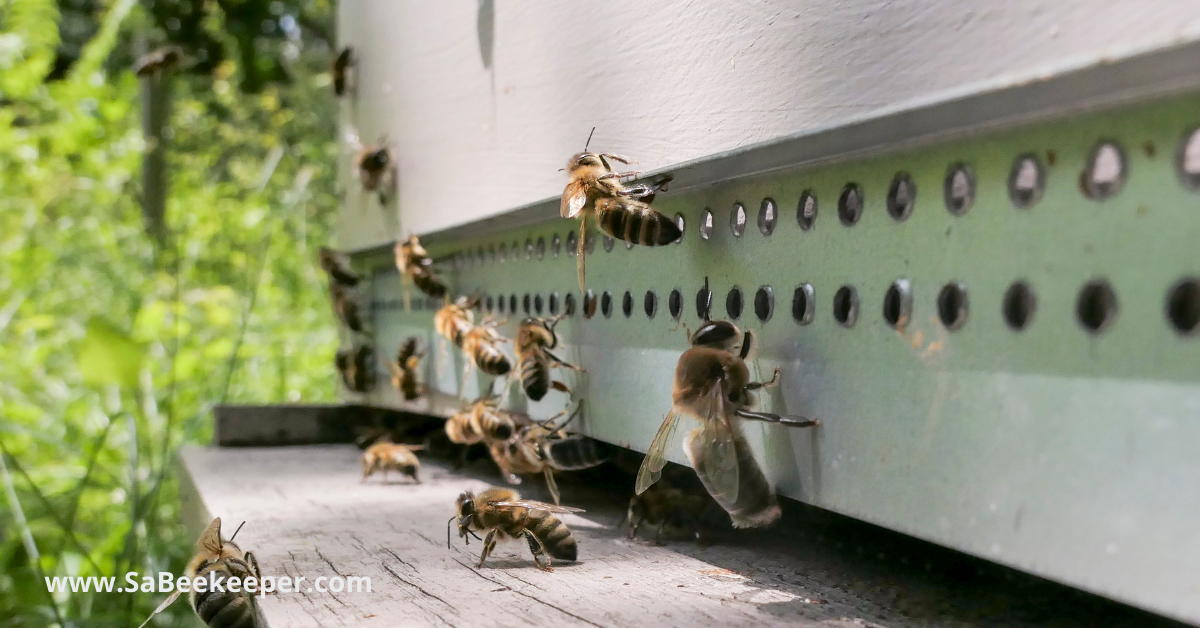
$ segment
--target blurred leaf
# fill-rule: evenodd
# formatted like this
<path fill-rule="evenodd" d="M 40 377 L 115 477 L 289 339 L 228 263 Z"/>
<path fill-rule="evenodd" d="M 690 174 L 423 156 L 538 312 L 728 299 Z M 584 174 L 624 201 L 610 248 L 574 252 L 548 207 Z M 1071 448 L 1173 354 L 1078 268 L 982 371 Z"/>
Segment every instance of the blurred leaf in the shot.
<path fill-rule="evenodd" d="M 137 386 L 144 353 L 143 347 L 118 328 L 98 317 L 92 317 L 87 324 L 87 332 L 77 358 L 79 370 L 85 382 L 99 386 L 114 384 L 127 388 L 133 388 Z"/>

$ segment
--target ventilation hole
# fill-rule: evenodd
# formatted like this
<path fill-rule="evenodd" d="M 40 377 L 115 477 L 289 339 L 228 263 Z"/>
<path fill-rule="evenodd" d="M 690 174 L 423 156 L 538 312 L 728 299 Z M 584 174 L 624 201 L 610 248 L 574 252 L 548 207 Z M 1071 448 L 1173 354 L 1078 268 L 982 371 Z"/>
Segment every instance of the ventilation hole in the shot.
<path fill-rule="evenodd" d="M 578 236 L 574 231 L 570 231 L 566 239 L 566 251 L 569 256 L 575 257 L 577 253 L 578 241 Z"/>
<path fill-rule="evenodd" d="M 554 292 L 549 296 L 548 301 L 548 310 L 551 315 L 557 315 L 559 311 L 559 300 L 558 293 Z"/>
<path fill-rule="evenodd" d="M 743 308 L 743 297 L 741 289 L 735 285 L 727 294 L 726 303 L 727 314 L 731 320 L 736 320 L 740 318 Z"/>
<path fill-rule="evenodd" d="M 589 289 L 585 292 L 584 299 L 584 316 L 589 319 L 595 316 L 597 305 L 597 298 L 593 291 Z"/>
<path fill-rule="evenodd" d="M 969 310 L 969 304 L 966 286 L 957 282 L 952 282 L 945 285 L 938 294 L 937 301 L 938 316 L 945 327 L 952 332 L 961 329 L 966 322 Z"/>
<path fill-rule="evenodd" d="M 901 172 L 896 174 L 889 188 L 887 200 L 887 212 L 897 221 L 904 221 L 910 216 L 914 208 L 917 191 L 916 185 L 908 173 Z"/>
<path fill-rule="evenodd" d="M 1181 334 L 1188 335 L 1195 333 L 1200 325 L 1200 279 L 1192 278 L 1185 278 L 1172 287 L 1167 296 L 1166 310 L 1168 318 L 1176 330 Z"/>
<path fill-rule="evenodd" d="M 565 295 L 563 305 L 563 311 L 566 316 L 572 316 L 575 314 L 576 306 L 576 299 L 573 293 L 569 293 Z"/>
<path fill-rule="evenodd" d="M 653 319 L 657 311 L 657 298 L 656 293 L 652 290 L 648 290 L 644 296 L 643 304 L 645 313 L 648 318 Z"/>
<path fill-rule="evenodd" d="M 711 311 L 712 301 L 712 292 L 706 286 L 697 292 L 696 299 L 696 307 L 697 317 L 702 320 L 709 320 Z"/>
<path fill-rule="evenodd" d="M 525 246 L 525 260 L 531 260 L 534 255 L 534 244 L 532 239 L 527 239 Z"/>
<path fill-rule="evenodd" d="M 526 315 L 531 314 L 531 304 L 532 300 L 530 294 L 526 293 L 522 300 L 523 310 Z"/>
<path fill-rule="evenodd" d="M 600 302 L 601 306 L 601 311 L 604 317 L 607 318 L 611 317 L 612 311 L 613 299 L 611 293 L 606 291 L 602 294 Z"/>
<path fill-rule="evenodd" d="M 603 247 L 606 252 L 612 252 L 615 242 L 614 238 L 607 236 L 603 236 Z"/>
<path fill-rule="evenodd" d="M 735 203 L 730 214 L 730 228 L 734 236 L 740 238 L 743 234 L 745 230 L 747 220 L 747 216 L 745 208 L 741 203 Z"/>
<path fill-rule="evenodd" d="M 507 259 L 507 246 L 504 244 L 500 244 L 498 252 L 498 261 L 503 264 Z"/>
<path fill-rule="evenodd" d="M 462 252 L 455 252 L 452 256 L 452 266 L 457 269 L 462 269 L 465 265 L 465 261 Z"/>
<path fill-rule="evenodd" d="M 484 247 L 481 245 L 477 251 L 477 256 L 479 264 L 482 265 L 488 261 L 488 257 Z"/>
<path fill-rule="evenodd" d="M 681 243 L 683 240 L 685 229 L 686 224 L 685 219 L 682 213 L 677 213 L 675 218 L 675 222 L 680 232 L 679 237 L 673 243 Z"/>
<path fill-rule="evenodd" d="M 1033 207 L 1042 197 L 1045 185 L 1045 172 L 1041 162 L 1037 156 L 1031 153 L 1026 153 L 1018 157 L 1014 162 L 1008 178 L 1008 191 L 1011 201 L 1015 207 L 1025 209 Z"/>
<path fill-rule="evenodd" d="M 486 298 L 486 309 L 489 313 L 493 312 L 495 303 L 493 297 L 489 295 Z"/>
<path fill-rule="evenodd" d="M 497 252 L 495 247 L 496 246 L 492 245 L 488 247 L 488 257 L 490 262 L 495 263 L 497 260 Z"/>
<path fill-rule="evenodd" d="M 635 245 L 631 242 L 627 241 L 623 241 L 626 250 L 632 250 L 633 246 Z"/>
<path fill-rule="evenodd" d="M 543 311 L 544 307 L 544 300 L 541 294 L 537 294 L 534 298 L 534 310 L 536 314 L 541 315 Z"/>
<path fill-rule="evenodd" d="M 630 291 L 626 291 L 622 298 L 622 311 L 625 317 L 628 318 L 632 315 L 634 300 L 632 293 Z"/>
<path fill-rule="evenodd" d="M 833 314 L 838 323 L 844 327 L 850 328 L 856 323 L 859 309 L 859 303 L 856 289 L 852 286 L 848 285 L 844 285 L 835 293 L 833 301 Z"/>
<path fill-rule="evenodd" d="M 1200 191 L 1200 126 L 1188 132 L 1179 144 L 1176 156 L 1176 165 L 1178 174 L 1183 185 L 1193 191 Z"/>
<path fill-rule="evenodd" d="M 594 253 L 596 244 L 596 238 L 594 233 L 588 233 L 586 237 L 585 248 L 585 254 L 590 255 Z"/>
<path fill-rule="evenodd" d="M 504 313 L 506 309 L 506 300 L 507 300 L 505 296 L 502 295 L 497 298 L 497 308 L 499 313 Z"/>
<path fill-rule="evenodd" d="M 773 289 L 769 286 L 762 286 L 756 293 L 754 301 L 754 310 L 757 317 L 761 322 L 768 322 L 773 315 L 774 301 Z"/>
<path fill-rule="evenodd" d="M 559 235 L 556 233 L 552 235 L 551 244 L 551 252 L 552 256 L 556 258 L 560 255 L 562 246 L 562 242 Z"/>
<path fill-rule="evenodd" d="M 534 253 L 537 259 L 540 260 L 544 259 L 546 251 L 546 242 L 544 237 L 539 237 L 537 241 L 535 246 Z"/>
<path fill-rule="evenodd" d="M 517 314 L 518 310 L 518 300 L 517 295 L 513 294 L 509 298 L 509 309 L 511 314 Z"/>
<path fill-rule="evenodd" d="M 514 241 L 510 248 L 510 260 L 515 261 L 519 259 L 520 255 L 520 246 L 519 242 Z"/>
<path fill-rule="evenodd" d="M 844 188 L 839 199 L 838 206 L 838 213 L 840 221 L 847 226 L 853 226 L 860 220 L 863 210 L 863 192 L 861 187 L 855 183 L 849 183 Z"/>
<path fill-rule="evenodd" d="M 813 227 L 817 214 L 818 208 L 817 199 L 814 193 L 806 189 L 801 196 L 797 208 L 797 221 L 801 229 L 807 231 Z"/>
<path fill-rule="evenodd" d="M 1036 295 L 1027 283 L 1018 280 L 1010 286 L 1003 297 L 1002 310 L 1003 317 L 1010 328 L 1017 331 L 1025 329 L 1032 320 L 1036 307 Z"/>
<path fill-rule="evenodd" d="M 1088 332 L 1099 334 L 1112 324 L 1116 317 L 1118 308 L 1117 298 L 1111 286 L 1106 280 L 1100 279 L 1088 282 L 1081 290 L 1077 302 L 1077 316 L 1080 323 Z"/>
<path fill-rule="evenodd" d="M 814 290 L 811 284 L 805 283 L 796 288 L 794 292 L 792 306 L 792 314 L 795 321 L 801 325 L 807 325 L 812 322 L 815 314 L 815 301 Z"/>
<path fill-rule="evenodd" d="M 712 213 L 709 209 L 705 209 L 704 211 L 699 229 L 701 237 L 706 240 L 710 239 L 714 230 L 714 218 Z"/>
<path fill-rule="evenodd" d="M 1120 145 L 1113 141 L 1101 141 L 1090 153 L 1087 167 L 1081 176 L 1081 180 L 1084 192 L 1090 198 L 1097 200 L 1104 200 L 1116 195 L 1123 188 L 1127 175 L 1127 166 L 1124 152 Z"/>
<path fill-rule="evenodd" d="M 682 313 L 682 295 L 679 289 L 673 289 L 669 296 L 668 303 L 670 316 L 677 321 Z"/>
<path fill-rule="evenodd" d="M 764 236 L 768 236 L 772 234 L 777 222 L 777 206 L 773 199 L 769 198 L 764 198 L 760 205 L 760 210 L 758 216 L 758 227 L 760 231 Z"/>
<path fill-rule="evenodd" d="M 893 282 L 885 294 L 883 306 L 883 316 L 887 324 L 894 329 L 903 330 L 911 319 L 912 305 L 911 285 L 908 279 L 899 279 Z"/>
<path fill-rule="evenodd" d="M 966 164 L 959 162 L 953 164 L 948 168 L 944 182 L 943 195 L 946 208 L 952 215 L 963 215 L 972 207 L 975 197 L 975 180 L 973 170 Z"/>

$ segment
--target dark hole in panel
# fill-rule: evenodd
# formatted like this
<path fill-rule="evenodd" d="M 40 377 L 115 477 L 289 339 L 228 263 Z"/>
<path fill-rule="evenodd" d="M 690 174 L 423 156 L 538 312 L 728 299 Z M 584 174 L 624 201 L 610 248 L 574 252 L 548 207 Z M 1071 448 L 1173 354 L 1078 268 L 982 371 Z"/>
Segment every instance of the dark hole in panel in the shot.
<path fill-rule="evenodd" d="M 1190 130 L 1180 141 L 1176 154 L 1176 168 L 1182 184 L 1188 189 L 1194 191 L 1200 191 L 1200 126 Z"/>
<path fill-rule="evenodd" d="M 813 192 L 806 190 L 801 195 L 797 208 L 797 222 L 801 229 L 806 231 L 812 228 L 815 222 L 818 210 L 817 198 Z"/>
<path fill-rule="evenodd" d="M 726 306 L 727 314 L 731 320 L 736 320 L 740 318 L 743 308 L 743 295 L 740 287 L 734 286 L 727 295 L 726 302 Z"/>
<path fill-rule="evenodd" d="M 948 169 L 944 181 L 943 195 L 946 208 L 952 215 L 963 215 L 972 207 L 975 197 L 975 178 L 972 168 L 966 164 L 960 162 L 952 164 Z"/>
<path fill-rule="evenodd" d="M 652 290 L 648 290 L 645 294 L 643 304 L 645 312 L 648 318 L 654 318 L 657 310 L 657 298 L 656 293 Z"/>
<path fill-rule="evenodd" d="M 603 247 L 606 252 L 612 252 L 615 242 L 614 238 L 606 235 L 602 237 L 603 241 Z"/>
<path fill-rule="evenodd" d="M 502 295 L 497 298 L 497 308 L 499 313 L 504 313 L 506 309 L 506 302 L 507 300 L 505 296 Z"/>
<path fill-rule="evenodd" d="M 595 315 L 597 308 L 597 298 L 593 291 L 589 289 L 586 292 L 584 298 L 584 317 L 590 319 Z"/>
<path fill-rule="evenodd" d="M 548 310 L 551 315 L 557 315 L 559 312 L 559 297 L 557 291 L 550 294 L 548 301 Z"/>
<path fill-rule="evenodd" d="M 530 294 L 526 293 L 523 298 L 522 301 L 523 310 L 525 314 L 531 314 L 531 304 L 532 300 Z"/>
<path fill-rule="evenodd" d="M 675 289 L 670 293 L 668 301 L 669 313 L 673 319 L 678 320 L 682 313 L 682 295 L 679 289 Z"/>
<path fill-rule="evenodd" d="M 1170 290 L 1167 297 L 1167 316 L 1173 327 L 1181 334 L 1188 335 L 1195 333 L 1200 326 L 1200 279 L 1194 278 L 1186 278 L 1177 283 Z"/>
<path fill-rule="evenodd" d="M 504 263 L 507 259 L 507 246 L 504 244 L 500 244 L 499 246 L 497 258 L 500 263 Z"/>
<path fill-rule="evenodd" d="M 509 309 L 510 313 L 515 314 L 518 312 L 518 299 L 517 295 L 513 294 L 509 298 Z"/>
<path fill-rule="evenodd" d="M 569 293 L 564 296 L 563 311 L 566 316 L 572 316 L 575 314 L 576 306 L 576 299 L 573 293 Z"/>
<path fill-rule="evenodd" d="M 967 290 L 964 284 L 957 282 L 952 282 L 944 285 L 937 297 L 937 309 L 939 318 L 948 330 L 955 331 L 962 328 L 967 321 L 969 310 L 969 302 Z"/>
<path fill-rule="evenodd" d="M 490 262 L 495 263 L 497 260 L 497 253 L 496 249 L 494 245 L 489 245 L 488 250 L 488 257 Z"/>
<path fill-rule="evenodd" d="M 588 232 L 586 236 L 585 249 L 585 254 L 590 255 L 594 253 L 596 244 L 596 237 L 594 232 Z"/>
<path fill-rule="evenodd" d="M 1076 312 L 1079 322 L 1087 331 L 1098 334 L 1110 326 L 1116 318 L 1118 307 L 1117 297 L 1111 286 L 1106 280 L 1098 279 L 1089 282 L 1082 288 L 1078 296 Z"/>
<path fill-rule="evenodd" d="M 605 290 L 601 297 L 600 303 L 601 311 L 604 317 L 607 318 L 611 317 L 612 311 L 612 303 L 613 299 L 611 293 Z"/>
<path fill-rule="evenodd" d="M 634 300 L 632 293 L 630 291 L 626 291 L 622 298 L 622 311 L 625 317 L 628 318 L 632 315 Z"/>
<path fill-rule="evenodd" d="M 903 330 L 911 319 L 912 302 L 911 285 L 907 279 L 897 279 L 889 288 L 885 294 L 883 306 L 883 316 L 887 324 L 894 329 Z"/>
<path fill-rule="evenodd" d="M 525 256 L 526 260 L 531 260 L 534 256 L 534 251 L 535 247 L 532 239 L 527 239 L 525 247 Z"/>
<path fill-rule="evenodd" d="M 764 236 L 768 236 L 772 234 L 777 222 L 777 207 L 774 200 L 770 198 L 764 198 L 760 205 L 758 217 L 758 227 L 760 231 Z"/>
<path fill-rule="evenodd" d="M 792 307 L 792 314 L 795 321 L 801 325 L 808 325 L 813 321 L 815 314 L 815 298 L 814 289 L 811 284 L 806 283 L 797 287 L 794 292 Z"/>
<path fill-rule="evenodd" d="M 696 305 L 697 317 L 702 320 L 709 320 L 710 316 L 712 301 L 712 293 L 706 285 L 697 292 L 696 299 Z"/>
<path fill-rule="evenodd" d="M 535 313 L 539 315 L 542 314 L 544 307 L 544 300 L 541 294 L 537 294 L 534 298 L 534 309 Z"/>
<path fill-rule="evenodd" d="M 566 239 L 566 251 L 569 256 L 575 257 L 577 253 L 578 239 L 576 232 L 570 231 Z"/>
<path fill-rule="evenodd" d="M 1036 307 L 1036 295 L 1028 284 L 1022 281 L 1017 281 L 1012 284 L 1005 293 L 1002 304 L 1002 313 L 1006 322 L 1011 329 L 1019 331 L 1025 329 L 1032 320 Z"/>
<path fill-rule="evenodd" d="M 626 250 L 632 250 L 632 249 L 635 245 L 631 242 L 627 241 L 623 241 L 624 247 L 625 245 Z"/>
<path fill-rule="evenodd" d="M 710 239 L 714 230 L 714 218 L 712 213 L 709 209 L 705 209 L 702 215 L 699 230 L 701 237 L 706 240 Z"/>
<path fill-rule="evenodd" d="M 552 235 L 551 244 L 551 253 L 553 257 L 557 257 L 561 254 L 562 242 L 559 235 L 556 233 Z"/>
<path fill-rule="evenodd" d="M 1041 198 L 1044 192 L 1045 184 L 1045 170 L 1040 160 L 1035 154 L 1027 153 L 1017 157 L 1012 166 L 1007 183 L 1010 199 L 1015 207 L 1025 209 L 1033 207 Z"/>
<path fill-rule="evenodd" d="M 838 323 L 844 327 L 850 328 L 856 323 L 859 309 L 859 303 L 856 289 L 852 286 L 848 285 L 843 285 L 835 294 L 833 300 L 833 314 Z"/>
<path fill-rule="evenodd" d="M 896 174 L 889 188 L 887 199 L 887 212 L 897 221 L 904 221 L 910 216 L 915 206 L 917 191 L 916 185 L 908 173 L 901 172 Z"/>
<path fill-rule="evenodd" d="M 1128 167 L 1124 151 L 1115 141 L 1107 140 L 1099 143 L 1092 149 L 1085 169 L 1081 176 L 1082 188 L 1088 197 L 1097 200 L 1105 200 L 1114 196 L 1120 192 L 1126 180 Z"/>
<path fill-rule="evenodd" d="M 859 221 L 863 213 L 864 199 L 862 188 L 857 183 L 849 183 L 844 188 L 839 199 L 838 206 L 838 213 L 839 219 L 845 226 L 853 226 Z"/>
<path fill-rule="evenodd" d="M 535 254 L 536 258 L 540 260 L 544 258 L 546 251 L 546 242 L 544 237 L 539 237 L 536 243 L 535 248 Z"/>
<path fill-rule="evenodd" d="M 774 299 L 773 289 L 769 286 L 761 286 L 755 295 L 754 302 L 754 308 L 756 316 L 762 322 L 768 322 L 773 315 Z"/>
<path fill-rule="evenodd" d="M 732 234 L 739 239 L 744 233 L 747 221 L 747 215 L 745 207 L 740 202 L 734 204 L 730 214 L 730 226 Z"/>
<path fill-rule="evenodd" d="M 519 242 L 514 241 L 510 248 L 510 260 L 515 261 L 519 259 L 520 255 L 520 246 Z"/>
<path fill-rule="evenodd" d="M 490 295 L 486 297 L 486 309 L 489 313 L 493 312 L 494 308 L 494 298 Z"/>

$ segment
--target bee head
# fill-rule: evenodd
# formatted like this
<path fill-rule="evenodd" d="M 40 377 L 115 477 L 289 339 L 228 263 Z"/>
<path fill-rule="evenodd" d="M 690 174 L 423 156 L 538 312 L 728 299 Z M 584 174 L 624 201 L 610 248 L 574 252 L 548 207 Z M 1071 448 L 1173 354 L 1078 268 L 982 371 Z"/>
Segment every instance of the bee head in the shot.
<path fill-rule="evenodd" d="M 742 334 L 736 326 L 727 321 L 709 321 L 700 327 L 690 338 L 690 343 L 694 346 L 703 346 L 727 350 L 736 345 Z"/>
<path fill-rule="evenodd" d="M 571 157 L 566 168 L 568 172 L 574 172 L 579 169 L 593 167 L 602 167 L 604 166 L 598 154 L 587 152 L 581 152 Z"/>
<path fill-rule="evenodd" d="M 475 513 L 474 494 L 470 491 L 465 491 L 457 499 L 456 505 L 458 516 L 460 520 L 460 527 L 462 527 L 461 519 L 472 517 Z"/>

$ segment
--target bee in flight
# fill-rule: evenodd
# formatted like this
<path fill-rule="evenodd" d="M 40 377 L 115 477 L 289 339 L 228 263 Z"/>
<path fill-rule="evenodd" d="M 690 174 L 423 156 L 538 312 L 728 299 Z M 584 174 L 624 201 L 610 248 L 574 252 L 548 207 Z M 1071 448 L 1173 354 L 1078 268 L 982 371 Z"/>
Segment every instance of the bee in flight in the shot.
<path fill-rule="evenodd" d="M 182 49 L 174 45 L 168 45 L 156 49 L 141 56 L 135 61 L 133 69 L 136 75 L 140 77 L 159 77 L 178 66 L 184 55 Z"/>
<path fill-rule="evenodd" d="M 318 254 L 319 264 L 329 277 L 331 282 L 348 287 L 356 286 L 362 277 L 351 269 L 343 253 L 326 247 L 321 247 Z"/>
<path fill-rule="evenodd" d="M 712 496 L 730 515 L 735 527 L 756 527 L 774 523 L 780 513 L 775 494 L 754 457 L 740 426 L 740 420 L 745 419 L 773 422 L 793 427 L 818 426 L 818 420 L 752 411 L 753 391 L 774 384 L 780 375 L 777 368 L 771 382 L 752 382 L 745 360 L 751 350 L 752 336 L 749 331 L 743 333 L 726 320 L 706 323 L 689 338 L 692 346 L 681 355 L 676 367 L 672 397 L 673 406 L 654 438 L 638 473 L 635 491 L 639 496 L 659 479 L 666 461 L 665 450 L 684 415 L 700 421 L 700 427 L 689 432 L 685 439 L 684 450 L 698 477 Z M 735 353 L 740 340 L 740 351 Z"/>
<path fill-rule="evenodd" d="M 486 317 L 479 325 L 473 327 L 463 336 L 461 346 L 462 350 L 467 357 L 466 372 L 473 365 L 483 372 L 493 376 L 500 376 L 508 374 L 512 367 L 508 358 L 500 348 L 500 344 L 509 341 L 497 332 L 495 328 L 505 322 Z M 464 373 L 464 383 L 466 378 L 466 373 Z"/>
<path fill-rule="evenodd" d="M 458 413 L 446 420 L 445 431 L 451 443 L 467 445 L 483 442 L 489 443 L 506 440 L 512 437 L 519 425 L 527 425 L 530 421 L 526 417 L 497 408 L 500 400 L 499 395 L 486 395 L 466 406 Z"/>
<path fill-rule="evenodd" d="M 435 313 L 434 320 L 435 330 L 457 347 L 461 349 L 466 335 L 474 326 L 473 300 L 468 297 L 464 296 L 458 298 L 455 302 L 446 304 Z"/>
<path fill-rule="evenodd" d="M 356 132 L 351 132 L 348 138 L 349 142 L 357 151 L 354 161 L 364 191 L 378 193 L 380 205 L 387 205 L 389 194 L 395 186 L 394 162 L 385 136 L 375 145 L 363 145 Z"/>
<path fill-rule="evenodd" d="M 563 383 L 551 380 L 550 368 L 556 365 L 576 370 L 583 370 L 559 358 L 549 351 L 557 346 L 558 339 L 554 329 L 556 325 L 566 314 L 562 314 L 549 319 L 534 317 L 525 319 L 518 327 L 514 343 L 522 388 L 530 399 L 537 401 L 542 399 L 550 388 L 570 393 L 569 388 Z"/>
<path fill-rule="evenodd" d="M 347 45 L 341 51 L 335 59 L 332 65 L 331 71 L 335 95 L 340 97 L 346 94 L 348 90 L 353 90 L 353 71 L 352 67 L 354 64 L 353 49 Z"/>
<path fill-rule="evenodd" d="M 457 500 L 456 507 L 457 513 L 447 521 L 447 544 L 450 548 L 450 525 L 457 521 L 459 534 L 469 545 L 469 534 L 478 539 L 477 533 L 485 533 L 478 567 L 482 568 L 498 540 L 525 539 L 533 555 L 536 567 L 544 571 L 552 571 L 552 559 L 575 561 L 577 557 L 577 545 L 569 529 L 555 514 L 584 512 L 580 509 L 556 505 L 530 500 L 523 500 L 513 489 L 489 488 L 476 496 L 470 491 L 462 493 Z"/>
<path fill-rule="evenodd" d="M 417 368 L 424 352 L 419 351 L 419 339 L 414 336 L 408 338 L 399 348 L 396 360 L 390 364 L 392 372 L 392 384 L 402 395 L 405 400 L 410 401 L 417 399 L 420 395 L 420 390 L 417 380 Z"/>
<path fill-rule="evenodd" d="M 447 287 L 444 282 L 433 273 L 432 268 L 433 261 L 419 241 L 418 236 L 412 235 L 406 240 L 397 244 L 395 250 L 397 265 L 403 277 L 408 279 L 428 296 L 440 299 L 444 297 L 447 292 Z"/>
<path fill-rule="evenodd" d="M 652 185 L 640 185 L 626 186 L 622 181 L 638 176 L 637 172 L 615 172 L 611 162 L 630 163 L 628 158 L 616 154 L 588 152 L 591 134 L 583 151 L 571 157 L 566 168 L 570 180 L 564 190 L 560 205 L 560 215 L 565 218 L 580 218 L 580 224 L 577 254 L 577 273 L 581 292 L 585 290 L 585 267 L 586 231 L 589 220 L 594 216 L 601 230 L 608 235 L 632 244 L 651 246 L 670 244 L 678 240 L 683 233 L 675 221 L 649 207 L 656 193 L 665 190 L 671 176 L 662 177 Z"/>
<path fill-rule="evenodd" d="M 347 389 L 356 392 L 363 393 L 368 391 L 375 385 L 375 358 L 374 349 L 369 345 L 365 344 L 355 347 L 340 349 L 335 353 L 335 364 Z"/>
<path fill-rule="evenodd" d="M 210 587 L 200 593 L 193 589 L 189 594 L 189 605 L 206 626 L 213 628 L 257 628 L 266 624 L 260 619 L 253 592 L 247 592 L 244 584 L 247 578 L 253 578 L 261 584 L 260 570 L 252 552 L 244 552 L 233 542 L 233 538 L 221 540 L 221 518 L 213 520 L 199 537 L 194 555 L 188 563 L 184 573 L 190 580 L 199 577 L 218 583 L 220 587 Z M 139 628 L 143 628 L 155 616 L 171 605 L 182 594 L 177 588 L 151 615 Z M 239 578 L 243 584 L 239 592 L 230 592 L 223 584 L 233 577 Z"/>
<path fill-rule="evenodd" d="M 389 471 L 399 472 L 408 476 L 416 483 L 420 483 L 419 473 L 420 465 L 418 458 L 413 452 L 422 450 L 424 446 L 418 445 L 395 444 L 388 442 L 378 442 L 365 450 L 362 456 L 363 475 L 362 482 L 366 482 L 368 478 L 377 471 L 382 471 L 384 484 L 388 484 L 387 475 Z"/>
<path fill-rule="evenodd" d="M 596 467 L 610 459 L 610 452 L 605 444 L 582 435 L 565 435 L 564 428 L 579 413 L 578 409 L 560 425 L 551 428 L 551 423 L 566 412 L 541 422 L 532 422 L 520 428 L 512 438 L 490 442 L 489 450 L 502 474 L 511 485 L 521 482 L 515 474 L 543 475 L 548 489 L 555 504 L 560 504 L 560 493 L 554 477 L 554 471 L 574 471 Z"/>

